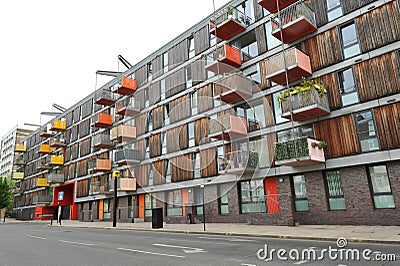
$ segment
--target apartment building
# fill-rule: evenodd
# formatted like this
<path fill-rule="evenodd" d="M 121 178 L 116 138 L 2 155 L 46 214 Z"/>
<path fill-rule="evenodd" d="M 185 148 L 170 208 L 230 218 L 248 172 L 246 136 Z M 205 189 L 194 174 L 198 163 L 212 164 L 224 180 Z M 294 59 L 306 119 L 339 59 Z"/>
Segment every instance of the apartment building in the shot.
<path fill-rule="evenodd" d="M 49 219 L 61 204 L 63 218 L 83 221 L 112 219 L 113 190 L 118 189 L 117 220 L 128 222 L 150 220 L 153 208 L 163 208 L 164 221 L 174 223 L 199 222 L 226 222 L 279 225 L 310 224 L 400 225 L 400 127 L 400 13 L 398 0 L 322 0 L 304 1 L 276 0 L 233 0 L 116 78 L 89 95 L 20 142 L 26 147 L 24 177 L 19 183 L 21 191 L 15 195 L 15 207 L 21 219 Z M 115 169 L 122 172 L 115 189 L 112 174 Z"/>

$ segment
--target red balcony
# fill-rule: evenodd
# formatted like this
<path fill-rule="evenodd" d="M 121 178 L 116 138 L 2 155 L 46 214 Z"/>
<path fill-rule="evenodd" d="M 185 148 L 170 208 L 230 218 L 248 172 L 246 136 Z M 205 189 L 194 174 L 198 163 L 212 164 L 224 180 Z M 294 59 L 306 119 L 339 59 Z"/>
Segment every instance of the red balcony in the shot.
<path fill-rule="evenodd" d="M 129 95 L 135 92 L 137 88 L 137 83 L 135 79 L 133 79 L 123 76 L 119 83 L 118 85 L 117 83 L 115 90 L 114 88 L 113 93 L 117 93 L 123 95 Z"/>
<path fill-rule="evenodd" d="M 297 1 L 298 0 L 278 0 L 278 5 L 276 0 L 258 0 L 258 4 L 260 5 L 271 13 L 276 13 L 278 10 L 278 6 L 279 4 L 279 10 L 281 10 L 288 6 Z"/>
<path fill-rule="evenodd" d="M 216 100 L 220 100 L 224 102 L 229 104 L 233 104 L 244 100 L 252 96 L 252 81 L 242 75 L 238 74 L 233 74 L 226 77 L 224 77 L 215 82 L 214 91 L 214 97 Z"/>
<path fill-rule="evenodd" d="M 116 99 L 115 95 L 109 90 L 105 89 L 101 89 L 95 92 L 95 103 L 100 105 L 109 106 L 115 103 Z"/>
<path fill-rule="evenodd" d="M 251 18 L 247 16 L 243 13 L 239 11 L 233 7 L 229 6 L 216 13 L 210 20 L 210 33 L 223 40 L 228 40 L 230 39 L 239 33 L 244 31 L 247 26 L 251 24 Z"/>
<path fill-rule="evenodd" d="M 116 103 L 116 112 L 118 115 L 125 116 L 133 116 L 139 113 L 140 111 L 140 105 L 138 100 L 134 98 L 126 98 Z"/>
<path fill-rule="evenodd" d="M 229 140 L 246 136 L 247 134 L 247 127 L 246 120 L 243 118 L 228 114 L 223 116 L 219 118 L 210 120 L 209 125 L 209 137 L 220 140 Z"/>
<path fill-rule="evenodd" d="M 99 113 L 95 115 L 94 120 L 92 124 L 93 127 L 100 128 L 106 128 L 112 125 L 112 116 L 109 114 Z"/>
<path fill-rule="evenodd" d="M 217 74 L 223 74 L 235 70 L 240 67 L 242 63 L 240 50 L 231 46 L 227 44 L 225 44 L 217 48 L 213 53 L 208 56 L 207 61 L 206 70 L 211 71 Z"/>
<path fill-rule="evenodd" d="M 277 14 L 271 17 L 272 25 L 272 35 L 276 38 L 282 41 L 286 44 L 288 44 L 317 30 L 315 14 L 304 2 L 300 1 L 286 8 L 281 12 L 280 17 L 283 23 L 279 23 L 279 19 Z"/>
<path fill-rule="evenodd" d="M 285 51 L 286 62 L 288 79 L 289 83 L 295 81 L 312 74 L 310 59 L 307 55 L 303 53 L 299 50 L 293 47 Z M 267 74 L 266 78 L 272 82 L 276 83 L 280 85 L 286 85 L 285 66 L 285 62 L 283 52 L 278 54 L 267 59 L 267 64 L 266 62 L 267 70 Z"/>

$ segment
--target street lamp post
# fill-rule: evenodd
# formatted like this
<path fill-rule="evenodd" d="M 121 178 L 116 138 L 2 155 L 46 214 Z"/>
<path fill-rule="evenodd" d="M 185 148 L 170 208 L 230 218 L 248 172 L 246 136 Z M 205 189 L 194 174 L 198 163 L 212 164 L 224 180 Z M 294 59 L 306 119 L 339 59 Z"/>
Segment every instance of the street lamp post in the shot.
<path fill-rule="evenodd" d="M 117 187 L 118 186 L 117 182 L 118 180 L 116 179 L 120 177 L 120 171 L 116 170 L 118 171 L 113 171 L 112 177 L 114 178 L 114 196 L 113 213 L 113 227 L 116 227 L 117 221 Z"/>
<path fill-rule="evenodd" d="M 206 231 L 206 224 L 205 209 L 205 188 L 204 184 L 201 184 L 200 187 L 202 189 L 203 193 L 202 197 L 203 201 L 202 199 L 203 215 L 203 230 Z"/>

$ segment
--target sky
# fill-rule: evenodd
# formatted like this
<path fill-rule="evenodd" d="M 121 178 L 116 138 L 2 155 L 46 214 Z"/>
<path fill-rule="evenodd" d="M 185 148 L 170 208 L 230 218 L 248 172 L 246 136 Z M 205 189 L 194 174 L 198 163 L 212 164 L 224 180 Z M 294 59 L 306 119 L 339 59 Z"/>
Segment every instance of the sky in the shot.
<path fill-rule="evenodd" d="M 40 112 L 55 112 L 52 103 L 68 108 L 94 91 L 96 87 L 96 70 L 112 71 L 125 70 L 116 57 L 121 55 L 134 65 L 203 19 L 213 13 L 213 0 L 171 0 L 167 1 L 159 0 L 148 1 L 130 0 L 97 1 L 79 0 L 62 1 L 46 0 L 21 0 L 19 1 L 0 1 L 0 87 L 1 91 L 0 118 L 1 123 L 0 136 L 3 136 L 16 125 L 44 123 L 50 117 L 41 116 Z M 97 88 L 105 83 L 110 79 L 103 76 L 97 76 Z M 227 0 L 214 0 L 217 9 L 229 1 Z"/>

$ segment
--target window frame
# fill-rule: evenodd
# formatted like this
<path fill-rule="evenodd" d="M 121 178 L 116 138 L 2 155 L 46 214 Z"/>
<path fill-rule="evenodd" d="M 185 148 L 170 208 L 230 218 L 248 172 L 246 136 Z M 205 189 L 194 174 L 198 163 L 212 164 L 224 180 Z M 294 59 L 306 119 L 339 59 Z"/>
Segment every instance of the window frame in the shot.
<path fill-rule="evenodd" d="M 380 139 L 379 141 L 378 133 L 375 121 L 374 112 L 371 110 L 373 109 L 367 109 L 353 114 L 354 116 L 354 120 L 356 124 L 356 131 L 358 143 L 360 148 L 360 152 L 363 153 L 379 151 L 381 148 Z M 376 149 L 371 149 L 364 151 L 363 151 L 360 138 L 360 133 L 363 133 L 359 131 L 359 127 L 358 120 L 357 116 L 363 113 L 365 113 L 370 111 L 375 133 L 375 137 L 373 137 L 377 140 L 378 146 L 378 148 Z M 374 139 L 370 137 L 369 139 Z"/>
<path fill-rule="evenodd" d="M 246 180 L 238 182 L 238 186 L 239 206 L 239 214 L 246 214 L 263 213 L 267 213 L 266 194 L 265 188 L 264 181 L 263 179 L 258 179 L 256 180 L 252 179 L 250 180 Z M 253 197 L 257 197 L 257 195 L 252 195 L 252 192 L 256 190 L 257 187 L 252 188 L 252 182 L 260 182 L 260 186 L 261 184 L 263 187 L 263 191 L 262 189 L 264 199 L 262 200 L 253 200 Z M 249 211 L 243 212 L 243 204 L 262 204 L 265 209 L 264 211 L 260 212 Z M 249 192 L 250 200 L 246 201 L 243 200 L 242 189 L 243 182 L 244 183 L 248 183 L 249 187 Z"/>
<path fill-rule="evenodd" d="M 360 102 L 359 96 L 357 83 L 354 72 L 354 66 L 351 66 L 340 70 L 335 73 L 335 77 L 338 84 L 339 94 L 340 94 L 341 106 L 344 107 L 353 106 L 351 105 L 359 104 Z M 354 83 L 354 89 L 352 92 L 346 93 L 344 90 L 344 85 L 343 87 L 344 79 L 344 72 L 350 70 L 351 70 Z M 345 105 L 343 103 L 343 95 L 349 95 L 354 93 L 356 93 L 357 97 L 357 102 Z M 342 81 L 341 75 L 342 73 L 343 79 Z"/>
<path fill-rule="evenodd" d="M 327 0 L 326 3 L 326 10 L 328 22 L 330 22 L 335 20 L 343 16 L 344 14 L 342 6 L 341 0 L 338 0 L 339 5 L 334 6 L 336 7 L 332 7 L 330 8 L 328 4 L 329 0 Z M 330 13 L 338 9 L 340 8 L 341 11 L 341 15 L 333 18 L 331 19 L 329 19 L 329 13 Z"/>
<path fill-rule="evenodd" d="M 387 164 L 373 164 L 375 165 L 370 165 L 366 166 L 367 175 L 371 198 L 374 210 L 387 210 L 396 209 L 395 198 L 394 200 L 392 185 L 390 181 L 390 179 L 388 171 Z M 373 167 L 377 167 L 378 166 L 384 166 L 386 171 L 386 175 L 390 190 L 390 192 L 376 192 L 374 191 L 374 187 L 372 181 L 371 173 L 370 169 Z M 393 199 L 394 207 L 390 207 L 380 208 L 376 207 L 375 201 L 375 197 L 378 196 L 387 196 L 391 195 Z"/>
<path fill-rule="evenodd" d="M 218 202 L 218 214 L 221 215 L 229 215 L 229 194 L 228 183 L 223 183 L 225 184 L 220 184 L 217 186 Z M 226 206 L 228 211 L 227 212 L 223 212 L 222 206 Z M 222 187 L 225 187 L 226 190 L 224 194 L 222 194 Z M 226 202 L 222 202 L 222 197 L 226 197 Z"/>
<path fill-rule="evenodd" d="M 308 195 L 305 176 L 304 174 L 298 174 L 296 175 L 292 175 L 290 179 L 291 180 L 291 184 L 293 199 L 294 204 L 295 212 L 309 212 L 309 204 Z M 305 185 L 305 189 L 306 197 L 297 197 L 296 194 L 294 178 L 297 176 L 302 176 Z M 306 200 L 307 202 L 307 210 L 298 210 L 296 205 L 296 201 L 304 201 Z"/>
<path fill-rule="evenodd" d="M 346 206 L 343 188 L 342 177 L 340 170 L 331 170 L 329 171 L 325 171 L 324 174 L 324 183 L 325 187 L 326 195 L 328 210 L 331 211 L 346 211 Z M 340 183 L 340 187 L 342 194 L 343 195 L 330 195 L 329 191 L 328 180 L 328 173 L 332 173 L 333 172 L 338 172 L 339 174 Z M 344 201 L 345 206 L 344 209 L 333 209 L 331 206 L 330 199 L 343 199 Z"/>
<path fill-rule="evenodd" d="M 346 23 L 339 26 L 338 25 L 339 29 L 340 42 L 342 50 L 343 59 L 346 60 L 347 60 L 354 57 L 359 55 L 362 54 L 360 43 L 358 30 L 356 25 L 355 20 L 352 20 L 347 22 Z M 354 25 L 354 27 L 356 35 L 356 42 L 350 44 L 345 46 L 343 38 L 343 29 L 348 27 Z M 359 51 L 359 53 L 346 57 L 345 50 L 349 48 L 356 46 L 357 44 Z"/>

